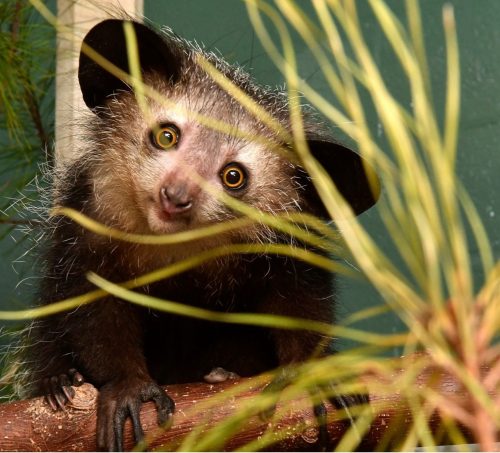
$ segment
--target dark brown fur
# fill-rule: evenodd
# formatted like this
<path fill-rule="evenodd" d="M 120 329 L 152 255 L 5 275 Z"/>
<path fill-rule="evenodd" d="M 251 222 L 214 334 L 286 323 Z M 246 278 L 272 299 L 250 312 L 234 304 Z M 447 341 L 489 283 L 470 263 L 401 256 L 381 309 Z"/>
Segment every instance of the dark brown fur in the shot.
<path fill-rule="evenodd" d="M 175 123 L 182 133 L 178 147 L 170 152 L 154 149 L 149 138 L 150 124 L 139 108 L 133 92 L 121 81 L 108 75 L 83 55 L 81 59 L 80 80 L 85 100 L 93 112 L 85 126 L 84 148 L 76 161 L 60 170 L 55 179 L 55 205 L 72 207 L 107 225 L 129 232 L 155 234 L 183 231 L 232 219 L 238 215 L 214 195 L 200 189 L 188 176 L 191 168 L 221 191 L 220 170 L 229 161 L 243 162 L 250 178 L 244 190 L 230 194 L 257 209 L 273 214 L 304 211 L 325 217 L 325 210 L 304 170 L 275 150 L 280 146 L 292 153 L 291 145 L 282 141 L 272 129 L 249 113 L 206 74 L 194 61 L 201 51 L 169 33 L 162 36 L 136 24 L 144 81 L 178 106 L 170 109 L 157 100 L 148 100 L 149 112 L 155 123 Z M 47 388 L 47 377 L 66 375 L 73 367 L 100 390 L 98 436 L 99 447 L 122 449 L 122 439 L 112 428 L 116 422 L 120 433 L 125 418 L 132 416 L 138 439 L 141 435 L 135 414 L 143 401 L 154 399 L 164 420 L 173 409 L 172 402 L 159 394 L 157 384 L 198 381 L 217 366 L 247 377 L 279 366 L 308 359 L 315 353 L 329 353 L 329 346 L 318 334 L 203 321 L 143 309 L 109 296 L 99 301 L 33 323 L 25 338 L 25 390 L 30 394 L 61 394 L 59 386 L 65 387 L 66 379 Z M 170 279 L 139 289 L 155 296 L 213 310 L 278 314 L 333 323 L 335 303 L 332 275 L 297 260 L 271 255 L 235 255 L 213 261 Z M 147 246 L 128 243 L 93 234 L 66 218 L 52 218 L 50 238 L 45 259 L 45 275 L 40 292 L 40 304 L 48 304 L 95 289 L 85 277 L 90 270 L 114 282 L 121 282 L 216 246 L 234 243 L 284 243 L 304 245 L 261 224 L 203 240 L 169 246 Z M 308 119 L 305 126 L 312 149 L 317 144 L 318 156 L 357 213 L 373 205 L 376 198 L 370 191 L 358 156 L 331 141 L 318 122 Z M 284 127 L 289 130 L 288 107 L 284 94 L 256 86 L 242 70 L 229 66 L 212 54 L 204 55 Z M 124 47 L 120 21 L 107 21 L 95 27 L 85 41 L 125 70 Z M 188 214 L 167 221 L 161 220 L 158 193 L 164 185 L 181 187 L 192 195 L 194 202 Z M 228 124 L 234 130 L 240 130 L 264 140 L 254 141 L 211 129 L 199 123 L 193 112 Z M 334 164 L 325 155 L 325 148 L 331 149 Z"/>

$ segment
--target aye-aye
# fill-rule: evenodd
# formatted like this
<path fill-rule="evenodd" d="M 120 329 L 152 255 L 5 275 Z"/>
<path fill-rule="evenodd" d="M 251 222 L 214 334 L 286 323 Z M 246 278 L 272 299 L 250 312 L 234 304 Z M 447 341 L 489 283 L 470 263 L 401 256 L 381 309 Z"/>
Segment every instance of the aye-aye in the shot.
<path fill-rule="evenodd" d="M 272 216 L 306 213 L 330 219 L 309 176 L 300 165 L 295 145 L 282 137 L 292 135 L 290 112 L 286 93 L 258 85 L 241 69 L 167 31 L 158 32 L 140 23 L 111 18 L 95 26 L 85 37 L 78 75 L 83 98 L 90 111 L 81 127 L 81 149 L 74 150 L 77 157 L 55 170 L 53 205 L 72 208 L 105 225 L 128 233 L 156 235 L 184 232 L 242 217 L 238 210 L 222 200 L 218 192 Z M 246 376 L 305 360 L 316 354 L 331 354 L 331 348 L 318 333 L 300 330 L 284 330 L 206 321 L 143 308 L 109 295 L 97 301 L 33 322 L 25 336 L 25 395 L 45 395 L 54 409 L 63 408 L 75 393 L 71 386 L 85 380 L 99 388 L 97 439 L 98 448 L 123 449 L 123 425 L 131 417 L 136 441 L 143 436 L 138 413 L 143 402 L 154 400 L 161 424 L 173 414 L 175 404 L 159 385 L 221 378 L 209 373 L 215 369 Z M 145 294 L 219 312 L 247 312 L 280 315 L 330 323 L 334 322 L 335 297 L 331 273 L 296 259 L 269 253 L 223 255 L 185 272 L 135 289 Z M 96 289 L 87 278 L 90 271 L 118 284 L 214 248 L 234 244 L 287 244 L 306 248 L 305 242 L 258 222 L 197 240 L 167 245 L 143 245 L 93 233 L 67 217 L 55 216 L 48 220 L 48 233 L 39 303 L 45 305 Z M 377 178 L 358 154 L 335 142 L 315 115 L 304 107 L 303 125 L 309 149 L 332 179 L 356 215 L 366 210 L 378 200 Z M 130 73 L 124 27 L 128 21 L 135 32 L 139 54 L 141 78 L 147 88 L 140 97 L 132 82 L 119 72 L 110 73 L 85 52 L 90 47 L 124 73 Z M 276 122 L 286 134 L 243 106 L 241 101 L 224 90 L 198 63 L 201 55 Z"/>

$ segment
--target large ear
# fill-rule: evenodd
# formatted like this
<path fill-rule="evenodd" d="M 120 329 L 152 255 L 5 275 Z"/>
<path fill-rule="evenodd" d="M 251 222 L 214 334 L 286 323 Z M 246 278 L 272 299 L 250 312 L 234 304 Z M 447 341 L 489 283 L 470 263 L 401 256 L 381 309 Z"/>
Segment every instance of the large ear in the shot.
<path fill-rule="evenodd" d="M 110 19 L 99 23 L 90 30 L 83 40 L 82 49 L 80 53 L 78 77 L 84 101 L 91 110 L 104 105 L 107 99 L 119 90 L 130 89 L 128 85 L 122 80 L 109 72 L 86 54 L 85 49 L 88 46 L 123 71 L 130 73 L 127 52 L 127 43 L 124 32 L 124 24 L 128 22 L 132 23 L 136 34 L 141 69 L 143 73 L 148 71 L 155 70 L 163 74 L 174 83 L 179 78 L 180 72 L 179 63 L 180 57 L 161 35 L 144 25 L 136 22 L 114 19 Z"/>
<path fill-rule="evenodd" d="M 337 143 L 319 140 L 309 140 L 308 144 L 312 154 L 323 167 L 332 179 L 343 198 L 349 203 L 357 216 L 374 205 L 380 196 L 380 185 L 378 177 L 375 172 L 363 158 L 353 151 Z M 306 175 L 306 197 L 310 206 L 315 214 L 321 217 L 329 217 L 325 208 L 314 186 L 314 182 Z"/>

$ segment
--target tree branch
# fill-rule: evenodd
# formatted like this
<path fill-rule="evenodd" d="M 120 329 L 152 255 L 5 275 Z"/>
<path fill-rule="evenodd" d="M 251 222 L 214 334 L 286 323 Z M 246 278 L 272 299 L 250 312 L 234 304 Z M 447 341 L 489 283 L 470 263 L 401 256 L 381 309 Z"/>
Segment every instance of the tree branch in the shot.
<path fill-rule="evenodd" d="M 42 398 L 16 402 L 0 405 L 0 450 L 77 451 L 96 451 L 95 431 L 97 390 L 89 384 L 85 384 L 77 390 L 73 403 L 66 412 L 53 412 Z M 166 386 L 166 390 L 176 402 L 176 410 L 171 428 L 164 430 L 156 426 L 156 410 L 153 403 L 144 403 L 141 414 L 142 424 L 147 434 L 148 450 L 165 445 L 169 450 L 179 447 L 187 436 L 194 431 L 206 433 L 239 410 L 252 408 L 252 398 L 259 394 L 266 381 L 259 377 L 250 379 L 241 379 L 213 385 L 200 383 Z M 278 404 L 276 414 L 271 421 L 262 421 L 256 414 L 244 419 L 238 432 L 220 446 L 220 450 L 233 450 L 258 439 L 263 439 L 271 433 L 276 443 L 266 447 L 274 450 L 303 451 L 316 450 L 318 433 L 316 422 L 312 414 L 310 399 L 306 395 L 291 402 Z M 394 375 L 394 381 L 365 379 L 370 391 L 371 405 L 375 418 L 359 446 L 364 450 L 384 449 L 401 447 L 404 437 L 413 427 L 412 411 L 398 393 L 393 393 L 398 375 Z M 450 376 L 427 369 L 417 378 L 417 387 L 432 388 L 445 398 L 462 400 L 468 397 L 461 386 Z M 335 410 L 329 405 L 328 430 L 331 441 L 331 449 L 340 440 L 350 425 L 344 421 L 335 420 Z M 430 410 L 429 429 L 436 434 L 443 422 L 436 410 Z M 134 447 L 130 422 L 126 423 L 125 448 L 130 449 Z M 217 404 L 207 405 L 211 398 L 219 398 Z M 195 441 L 192 448 L 202 447 L 199 441 Z M 279 433 L 285 434 L 285 439 Z"/>
<path fill-rule="evenodd" d="M 12 47 L 11 63 L 16 64 L 20 64 L 19 69 L 19 74 L 24 90 L 23 96 L 31 119 L 37 133 L 41 145 L 41 149 L 46 150 L 49 144 L 49 135 L 45 129 L 40 111 L 39 100 L 36 95 L 32 80 L 30 76 L 29 69 L 24 66 L 25 61 L 15 61 L 20 29 L 24 24 L 22 18 L 22 9 L 25 3 L 23 0 L 17 0 L 14 6 L 14 10 L 12 22 L 10 27 Z"/>
<path fill-rule="evenodd" d="M 28 110 L 39 139 L 41 145 L 41 149 L 44 151 L 48 149 L 49 141 L 49 137 L 44 127 L 40 111 L 39 102 L 34 90 L 32 82 L 28 73 L 23 75 L 25 85 L 24 94 L 25 100 L 27 104 Z"/>

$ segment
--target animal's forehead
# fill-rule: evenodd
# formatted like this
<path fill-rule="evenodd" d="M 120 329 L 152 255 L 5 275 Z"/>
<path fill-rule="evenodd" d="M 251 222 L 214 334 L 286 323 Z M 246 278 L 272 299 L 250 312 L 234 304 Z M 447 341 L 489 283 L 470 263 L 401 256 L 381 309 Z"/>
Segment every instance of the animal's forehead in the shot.
<path fill-rule="evenodd" d="M 178 126 L 182 131 L 206 140 L 224 142 L 233 146 L 241 146 L 251 143 L 272 146 L 276 144 L 274 135 L 267 125 L 254 116 L 238 103 L 227 99 L 221 100 L 217 93 L 200 93 L 196 95 L 186 96 L 182 94 L 171 92 L 159 100 L 156 99 L 150 103 L 151 120 L 158 124 L 167 123 L 172 123 Z"/>
<path fill-rule="evenodd" d="M 234 84 L 235 92 L 242 94 L 241 98 L 229 93 L 198 67 L 190 66 L 180 81 L 174 84 L 157 73 L 146 74 L 144 79 L 147 85 L 156 93 L 155 102 L 161 105 L 169 111 L 176 110 L 193 119 L 197 119 L 203 125 L 204 120 L 221 121 L 232 127 L 245 124 L 254 129 L 264 130 L 267 125 L 266 117 L 272 117 L 283 125 L 288 123 L 287 105 L 286 99 L 275 92 L 248 83 L 244 87 Z M 260 110 L 266 113 L 263 116 L 255 112 Z"/>

